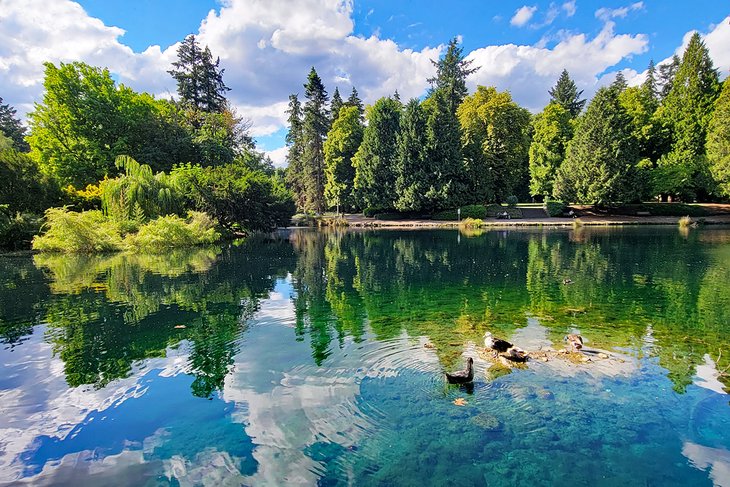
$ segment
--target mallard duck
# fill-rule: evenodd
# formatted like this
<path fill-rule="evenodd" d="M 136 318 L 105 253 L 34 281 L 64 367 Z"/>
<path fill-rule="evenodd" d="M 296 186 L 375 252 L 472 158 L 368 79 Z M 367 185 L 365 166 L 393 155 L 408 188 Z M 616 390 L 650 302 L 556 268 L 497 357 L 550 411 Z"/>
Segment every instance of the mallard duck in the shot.
<path fill-rule="evenodd" d="M 452 384 L 461 384 L 468 383 L 473 381 L 474 374 L 473 367 L 473 358 L 469 357 L 467 360 L 467 367 L 466 369 L 451 373 L 445 373 L 448 382 Z"/>
<path fill-rule="evenodd" d="M 564 341 L 566 341 L 572 350 L 575 351 L 581 350 L 583 347 L 583 341 L 582 337 L 578 334 L 570 334 L 565 336 Z"/>
<path fill-rule="evenodd" d="M 525 351 L 517 347 L 512 346 L 507 350 L 501 354 L 501 356 L 511 361 L 516 362 L 523 362 L 527 361 L 528 355 Z"/>
<path fill-rule="evenodd" d="M 486 332 L 484 336 L 484 341 L 485 347 L 491 350 L 498 352 L 504 352 L 513 346 L 513 345 L 505 340 L 494 337 L 491 332 Z"/>

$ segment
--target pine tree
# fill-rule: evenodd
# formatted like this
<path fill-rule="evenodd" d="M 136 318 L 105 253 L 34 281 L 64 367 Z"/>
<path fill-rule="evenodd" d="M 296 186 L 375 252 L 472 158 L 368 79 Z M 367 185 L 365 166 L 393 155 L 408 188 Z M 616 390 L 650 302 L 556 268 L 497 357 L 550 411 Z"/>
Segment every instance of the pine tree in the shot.
<path fill-rule="evenodd" d="M 472 61 L 466 61 L 463 52 L 463 48 L 458 45 L 458 40 L 455 38 L 449 41 L 445 55 L 437 61 L 431 61 L 433 65 L 437 68 L 437 72 L 436 76 L 427 80 L 431 85 L 431 93 L 438 91 L 442 92 L 446 102 L 448 110 L 455 115 L 457 109 L 468 93 L 466 85 L 466 78 L 480 68 L 471 68 Z"/>
<path fill-rule="evenodd" d="M 628 83 L 622 71 L 619 71 L 616 75 L 616 76 L 612 85 L 613 86 L 620 92 L 624 91 L 628 86 Z"/>
<path fill-rule="evenodd" d="M 0 132 L 12 141 L 13 148 L 21 152 L 27 152 L 31 149 L 25 140 L 26 130 L 15 116 L 16 112 L 15 108 L 7 104 L 3 104 L 3 100 L 0 96 Z"/>
<path fill-rule="evenodd" d="M 599 89 L 576 127 L 575 136 L 568 144 L 566 159 L 559 169 L 554 184 L 554 196 L 562 201 L 589 204 L 603 204 L 615 202 L 629 202 L 638 198 L 640 188 L 636 188 L 634 176 L 638 155 L 637 144 L 631 132 L 630 118 L 619 102 L 620 91 L 618 85 Z"/>
<path fill-rule="evenodd" d="M 352 194 L 355 171 L 352 160 L 362 141 L 364 129 L 357 107 L 344 105 L 328 133 L 324 146 L 326 179 L 325 196 L 329 207 L 336 207 L 338 212 L 343 208 L 351 209 L 354 205 Z"/>
<path fill-rule="evenodd" d="M 434 172 L 430 166 L 427 154 L 427 114 L 417 99 L 411 99 L 406 105 L 400 121 L 399 129 L 396 140 L 397 150 L 397 157 L 396 161 L 397 173 L 395 186 L 397 197 L 395 208 L 401 211 L 420 211 L 430 208 L 431 203 L 426 195 L 434 185 Z"/>
<path fill-rule="evenodd" d="M 346 103 L 351 106 L 356 106 L 360 115 L 361 121 L 364 120 L 364 108 L 363 104 L 355 87 L 353 86 L 351 93 Z"/>
<path fill-rule="evenodd" d="M 573 135 L 572 115 L 567 110 L 557 103 L 549 103 L 542 112 L 535 117 L 533 124 L 534 135 L 529 149 L 530 191 L 532 195 L 541 195 L 546 198 L 553 194 L 553 183 L 558 169 L 564 160 L 566 148 Z"/>
<path fill-rule="evenodd" d="M 306 101 L 303 112 L 303 152 L 302 163 L 304 175 L 305 205 L 306 209 L 321 213 L 326 207 L 324 195 L 325 174 L 324 169 L 324 150 L 323 146 L 329 127 L 329 115 L 327 109 L 327 93 L 323 84 L 314 67 L 312 67 L 308 76 L 308 84 L 304 85 Z"/>
<path fill-rule="evenodd" d="M 286 175 L 288 184 L 294 196 L 298 209 L 304 209 L 306 200 L 304 179 L 303 160 L 303 116 L 301 104 L 296 94 L 289 95 L 289 103 L 287 112 L 289 129 L 286 138 L 286 144 L 288 148 L 287 158 L 288 166 Z"/>
<path fill-rule="evenodd" d="M 655 103 L 659 102 L 658 101 L 658 87 L 656 77 L 656 71 L 655 64 L 652 58 L 647 68 L 647 76 L 641 87 L 643 94 L 646 100 L 651 100 Z"/>
<path fill-rule="evenodd" d="M 339 116 L 340 109 L 344 104 L 344 103 L 339 92 L 339 90 L 336 86 L 330 105 L 330 118 L 331 116 L 330 127 Z"/>
<path fill-rule="evenodd" d="M 427 139 L 427 153 L 431 174 L 429 188 L 426 196 L 429 201 L 429 210 L 452 208 L 461 205 L 465 196 L 464 185 L 465 175 L 461 152 L 461 130 L 458 119 L 455 113 L 451 112 L 451 105 L 446 91 L 435 90 L 425 102 L 424 106 L 428 114 L 426 135 Z"/>
<path fill-rule="evenodd" d="M 680 58 L 675 54 L 670 62 L 665 64 L 659 65 L 658 93 L 661 99 L 663 99 L 668 95 L 672 88 L 676 72 L 680 64 Z"/>
<path fill-rule="evenodd" d="M 719 192 L 726 197 L 730 197 L 730 78 L 726 78 L 723 84 L 722 92 L 716 102 L 712 118 L 709 125 L 707 139 L 707 154 L 710 164 L 710 170 L 718 185 Z"/>
<path fill-rule="evenodd" d="M 190 34 L 179 46 L 177 52 L 178 60 L 172 64 L 175 69 L 167 71 L 177 82 L 177 90 L 181 100 L 185 104 L 191 106 L 195 109 L 206 112 L 221 112 L 226 108 L 227 102 L 224 93 L 230 90 L 224 83 L 222 77 L 224 70 L 219 68 L 220 61 L 218 57 L 214 62 L 211 53 L 207 46 L 202 50 L 194 35 Z"/>
<path fill-rule="evenodd" d="M 549 90 L 551 101 L 560 105 L 571 113 L 574 118 L 579 115 L 586 103 L 586 99 L 580 99 L 583 90 L 578 91 L 576 84 L 570 77 L 568 71 L 564 69 L 554 87 Z"/>

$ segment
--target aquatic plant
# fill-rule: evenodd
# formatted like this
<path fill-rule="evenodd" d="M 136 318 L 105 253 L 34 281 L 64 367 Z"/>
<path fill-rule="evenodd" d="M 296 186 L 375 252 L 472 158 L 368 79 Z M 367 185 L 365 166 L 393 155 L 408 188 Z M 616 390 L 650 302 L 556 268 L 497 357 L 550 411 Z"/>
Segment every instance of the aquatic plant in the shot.
<path fill-rule="evenodd" d="M 222 237 L 216 230 L 217 222 L 205 213 L 190 211 L 187 220 L 175 215 L 162 216 L 141 226 L 136 234 L 129 234 L 125 240 L 125 246 L 129 249 L 141 250 L 149 252 L 157 252 L 177 247 L 184 247 L 215 243 Z"/>
<path fill-rule="evenodd" d="M 32 246 L 34 250 L 53 252 L 79 253 L 110 252 L 120 250 L 122 246 L 122 240 L 118 226 L 103 215 L 101 211 L 95 210 L 80 212 L 72 212 L 66 207 L 60 208 L 49 208 L 45 213 L 47 231 L 42 235 L 36 236 L 33 240 Z"/>

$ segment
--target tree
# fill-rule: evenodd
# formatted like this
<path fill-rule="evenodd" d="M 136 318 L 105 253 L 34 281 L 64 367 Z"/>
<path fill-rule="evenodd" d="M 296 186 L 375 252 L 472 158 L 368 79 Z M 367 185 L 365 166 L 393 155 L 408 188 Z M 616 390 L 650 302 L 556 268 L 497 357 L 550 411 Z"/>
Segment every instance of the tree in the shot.
<path fill-rule="evenodd" d="M 675 54 L 670 62 L 659 65 L 658 95 L 662 99 L 666 98 L 672 88 L 676 73 L 681 61 L 679 57 Z"/>
<path fill-rule="evenodd" d="M 551 97 L 551 102 L 557 103 L 570 112 L 572 117 L 577 117 L 585 106 L 586 100 L 580 98 L 584 90 L 578 91 L 576 84 L 570 77 L 568 71 L 564 68 L 555 86 L 548 91 Z"/>
<path fill-rule="evenodd" d="M 304 150 L 303 129 L 303 116 L 301 104 L 296 94 L 289 95 L 289 103 L 287 111 L 289 129 L 286 138 L 286 143 L 288 150 L 286 158 L 288 163 L 288 168 L 286 176 L 287 183 L 294 196 L 296 205 L 300 209 L 304 209 L 306 199 L 304 178 L 303 155 Z"/>
<path fill-rule="evenodd" d="M 568 144 L 566 159 L 559 169 L 555 180 L 553 193 L 555 197 L 564 201 L 588 204 L 601 204 L 631 201 L 638 197 L 633 176 L 638 156 L 637 144 L 631 132 L 630 118 L 619 102 L 620 87 L 613 85 L 598 90 L 583 116 L 579 119 L 574 138 Z"/>
<path fill-rule="evenodd" d="M 396 161 L 397 173 L 395 185 L 397 197 L 394 207 L 401 211 L 420 211 L 430 208 L 431 204 L 429 191 L 434 187 L 434 172 L 430 166 L 427 154 L 427 114 L 417 99 L 411 99 L 406 105 L 400 120 L 399 130 L 396 137 L 397 157 Z"/>
<path fill-rule="evenodd" d="M 431 92 L 439 91 L 443 93 L 448 109 L 451 114 L 456 114 L 456 110 L 468 93 L 466 85 L 466 78 L 480 68 L 471 68 L 472 61 L 466 61 L 463 52 L 463 48 L 458 45 L 458 40 L 454 38 L 449 41 L 445 55 L 437 61 L 431 60 L 432 64 L 437 68 L 437 73 L 435 77 L 428 79 L 428 81 L 431 85 Z"/>
<path fill-rule="evenodd" d="M 475 93 L 467 97 L 459 108 L 458 114 L 462 129 L 462 150 L 466 166 L 467 190 L 471 202 L 502 201 L 508 196 L 515 194 L 527 186 L 530 134 L 530 113 L 512 101 L 509 92 L 499 92 L 493 87 L 478 86 Z"/>
<path fill-rule="evenodd" d="M 355 87 L 353 86 L 351 93 L 346 103 L 351 106 L 357 107 L 362 122 L 364 119 L 364 108 L 363 104 Z"/>
<path fill-rule="evenodd" d="M 25 140 L 26 130 L 22 125 L 19 119 L 16 118 L 16 110 L 8 104 L 3 104 L 3 100 L 0 96 L 0 130 L 7 138 L 11 139 L 14 148 L 19 151 L 23 152 L 27 152 L 31 149 Z"/>
<path fill-rule="evenodd" d="M 330 128 L 334 121 L 338 118 L 340 110 L 344 103 L 339 92 L 338 88 L 336 86 L 330 105 Z"/>
<path fill-rule="evenodd" d="M 304 206 L 307 210 L 311 210 L 320 213 L 326 208 L 324 193 L 325 176 L 324 169 L 324 150 L 323 146 L 329 127 L 329 116 L 327 112 L 327 93 L 323 84 L 314 67 L 312 67 L 308 77 L 308 82 L 304 87 L 307 100 L 304 106 L 303 115 L 302 136 L 303 146 L 302 161 L 304 197 Z"/>
<path fill-rule="evenodd" d="M 723 84 L 722 92 L 716 102 L 713 114 L 708 128 L 707 143 L 707 155 L 709 160 L 711 173 L 717 182 L 721 194 L 726 197 L 730 197 L 730 78 L 726 78 Z"/>
<path fill-rule="evenodd" d="M 37 164 L 27 153 L 19 152 L 9 146 L 4 150 L 0 150 L 0 209 L 4 208 L 11 215 L 28 212 L 39 214 L 59 200 L 60 192 L 56 185 L 40 172 Z"/>
<path fill-rule="evenodd" d="M 446 91 L 436 90 L 431 95 L 424 103 L 424 107 L 427 113 L 426 140 L 427 159 L 429 163 L 430 181 L 427 197 L 429 204 L 428 210 L 451 208 L 463 204 L 465 175 L 461 152 L 461 132 L 457 115 L 450 110 L 450 104 Z"/>
<path fill-rule="evenodd" d="M 565 157 L 566 148 L 573 135 L 572 114 L 559 104 L 550 102 L 541 113 L 536 116 L 533 122 L 534 133 L 529 150 L 530 189 L 531 195 L 541 195 L 547 197 L 553 194 L 553 182 L 557 172 Z"/>
<path fill-rule="evenodd" d="M 398 131 L 402 105 L 398 102 L 390 98 L 380 98 L 367 112 L 367 125 L 364 131 L 362 142 L 353 160 L 353 164 L 355 168 L 354 191 L 356 204 L 363 208 L 367 207 L 385 209 L 392 208 L 395 197 L 395 187 L 396 173 L 395 169 L 396 139 Z"/>
<path fill-rule="evenodd" d="M 184 104 L 205 112 L 221 112 L 228 105 L 224 94 L 230 90 L 225 84 L 222 77 L 224 70 L 219 68 L 220 61 L 219 57 L 214 60 L 208 47 L 201 49 L 194 35 L 187 36 L 177 49 L 178 60 L 172 64 L 175 69 L 167 71 L 177 82 L 177 90 L 181 100 Z"/>
<path fill-rule="evenodd" d="M 341 207 L 349 208 L 353 207 L 352 195 L 355 172 L 352 161 L 362 141 L 364 128 L 360 120 L 358 107 L 346 105 L 339 110 L 339 116 L 335 120 L 324 144 L 325 166 L 326 177 L 325 196 L 329 207 L 336 206 L 338 213 Z"/>

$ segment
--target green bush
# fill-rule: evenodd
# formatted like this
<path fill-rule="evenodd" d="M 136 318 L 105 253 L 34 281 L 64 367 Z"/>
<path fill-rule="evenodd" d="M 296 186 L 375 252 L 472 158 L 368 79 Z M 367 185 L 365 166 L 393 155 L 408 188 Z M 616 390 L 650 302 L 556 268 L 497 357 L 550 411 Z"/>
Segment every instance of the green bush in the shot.
<path fill-rule="evenodd" d="M 18 213 L 11 215 L 7 209 L 7 205 L 0 205 L 0 248 L 15 250 L 26 249 L 30 248 L 33 238 L 40 230 L 42 219 L 36 215 L 25 213 Z"/>
<path fill-rule="evenodd" d="M 32 246 L 35 250 L 54 252 L 77 253 L 111 252 L 122 249 L 122 240 L 118 225 L 106 218 L 101 211 L 96 210 L 81 212 L 70 212 L 67 207 L 47 209 L 45 214 L 47 231 L 42 235 L 38 235 L 33 239 Z"/>
<path fill-rule="evenodd" d="M 466 228 L 479 228 L 484 225 L 483 224 L 483 220 L 479 219 L 467 218 L 460 222 L 460 226 Z"/>
<path fill-rule="evenodd" d="M 384 213 L 393 212 L 394 210 L 386 208 L 374 207 L 368 207 L 363 210 L 363 216 L 370 218 L 375 217 L 376 214 L 380 214 Z"/>
<path fill-rule="evenodd" d="M 564 202 L 556 201 L 549 200 L 544 203 L 544 208 L 550 217 L 558 217 L 562 216 L 568 206 Z"/>
<path fill-rule="evenodd" d="M 482 205 L 469 205 L 461 207 L 461 218 L 464 219 L 468 218 L 477 219 L 484 219 L 487 215 L 487 208 Z M 450 209 L 435 213 L 431 218 L 435 220 L 448 220 L 453 221 L 458 219 L 457 209 Z"/>
<path fill-rule="evenodd" d="M 517 197 L 518 196 L 511 195 L 506 197 L 505 201 L 509 207 L 516 207 L 519 201 Z"/>
<path fill-rule="evenodd" d="M 136 234 L 129 234 L 125 240 L 125 245 L 128 249 L 155 252 L 165 251 L 172 248 L 187 247 L 214 243 L 220 239 L 221 235 L 216 230 L 216 222 L 205 213 L 197 212 L 190 212 L 187 220 L 175 215 L 168 215 L 160 217 L 141 226 Z"/>

